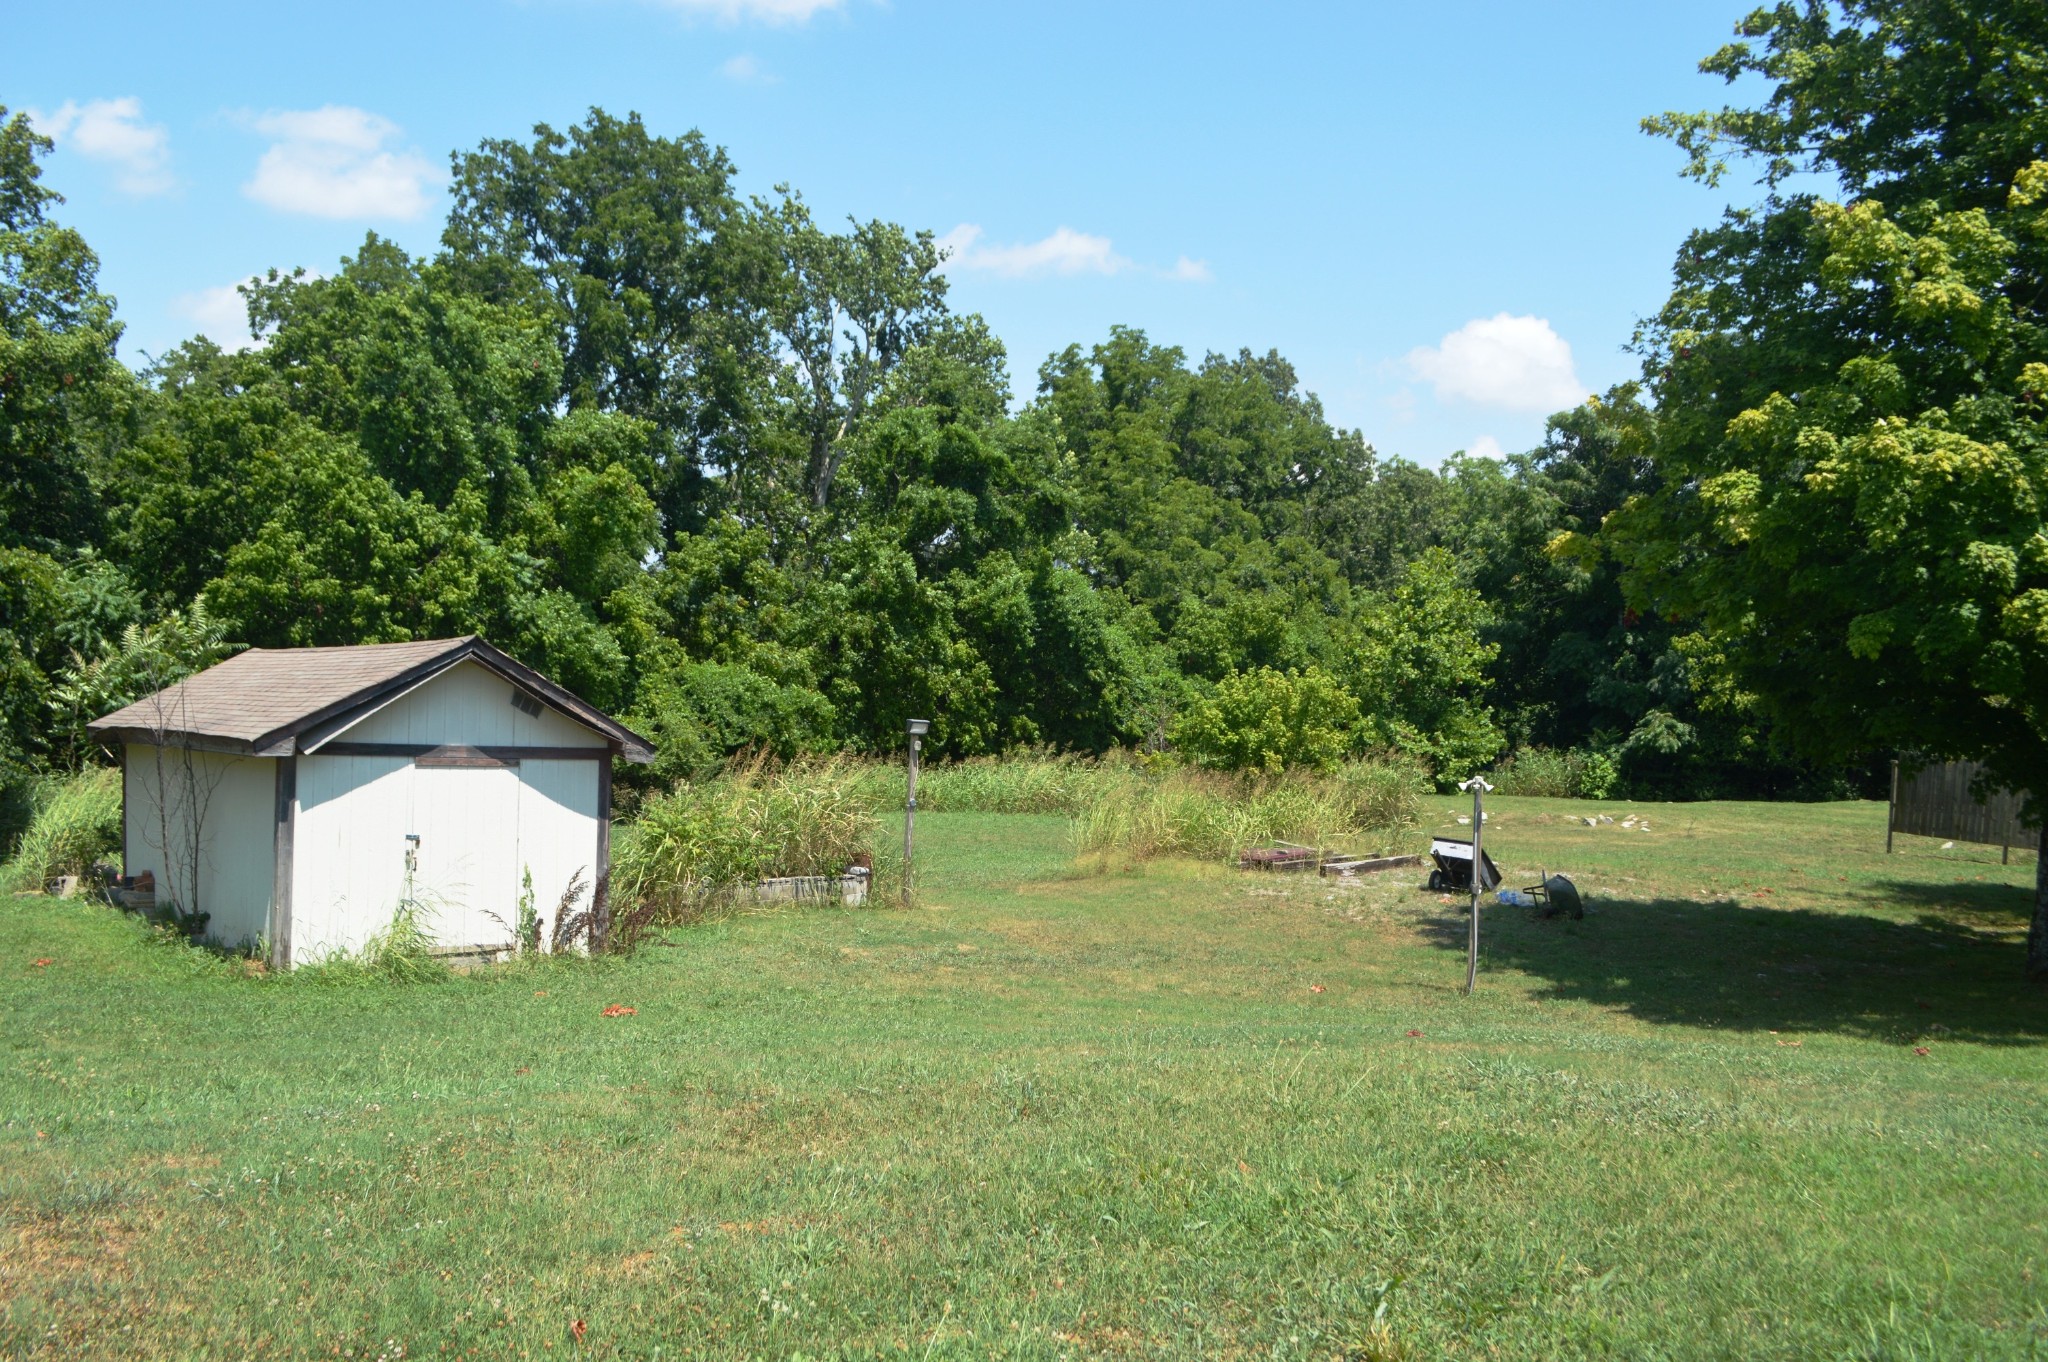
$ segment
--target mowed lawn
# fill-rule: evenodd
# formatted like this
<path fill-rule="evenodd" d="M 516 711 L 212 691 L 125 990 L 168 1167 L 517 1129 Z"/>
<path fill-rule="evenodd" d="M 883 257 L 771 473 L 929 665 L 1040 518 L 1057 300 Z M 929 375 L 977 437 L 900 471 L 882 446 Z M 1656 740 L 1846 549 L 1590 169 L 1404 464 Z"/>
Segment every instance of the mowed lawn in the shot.
<path fill-rule="evenodd" d="M 269 979 L 146 934 L 110 910 L 22 897 L 0 905 L 0 1356 L 468 1358 L 483 1357 L 2019 1358 L 2048 1356 L 2048 1001 L 2019 985 L 2033 857 L 1911 839 L 1885 857 L 1882 805 L 1604 805 L 1498 799 L 1487 836 L 1515 885 L 1543 866 L 1578 878 L 1595 910 L 1578 923 L 1488 907 L 1480 994 L 1464 998 L 1464 916 L 1404 871 L 1352 886 L 1183 865 L 1078 872 L 1060 818 L 955 814 L 923 817 L 917 908 L 781 910 L 678 932 L 635 956 L 397 986 Z M 1583 825 L 1586 812 L 1648 813 L 1650 829 Z"/>

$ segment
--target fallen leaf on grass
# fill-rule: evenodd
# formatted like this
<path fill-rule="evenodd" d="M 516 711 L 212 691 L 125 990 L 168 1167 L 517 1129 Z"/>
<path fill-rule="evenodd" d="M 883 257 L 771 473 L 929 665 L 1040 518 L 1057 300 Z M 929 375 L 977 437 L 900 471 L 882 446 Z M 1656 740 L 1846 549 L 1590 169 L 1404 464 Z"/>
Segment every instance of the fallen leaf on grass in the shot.
<path fill-rule="evenodd" d="M 1313 984 L 1309 986 L 1312 993 L 1319 994 L 1326 992 L 1325 986 L 1318 984 Z"/>
<path fill-rule="evenodd" d="M 1250 1165 L 1243 1160 L 1239 1160 L 1237 1166 L 1241 1174 L 1247 1176 L 1251 1175 L 1253 1171 Z"/>
<path fill-rule="evenodd" d="M 1419 1038 L 1425 1035 L 1423 1031 L 1416 1029 L 1411 1029 L 1406 1032 L 1406 1036 L 1410 1038 Z"/>
<path fill-rule="evenodd" d="M 603 1009 L 602 1015 L 609 1018 L 614 1017 L 637 1015 L 637 1009 L 631 1006 L 616 1004 L 612 1004 Z"/>
<path fill-rule="evenodd" d="M 573 1321 L 570 1327 L 570 1332 L 575 1341 L 580 1344 L 584 1340 L 587 1330 L 586 1322 L 579 1318 Z"/>
<path fill-rule="evenodd" d="M 40 968 L 46 967 L 54 963 L 54 958 L 37 958 L 33 963 L 35 967 Z"/>
<path fill-rule="evenodd" d="M 1914 1046 L 1913 1053 L 1918 1056 L 1927 1056 L 1931 1053 L 1928 1046 Z"/>
<path fill-rule="evenodd" d="M 1795 1048 L 1800 1047 L 1804 1042 L 1800 1039 L 1795 1039 L 1787 1040 L 1781 1039 L 1775 1042 L 1778 1046 Z"/>
<path fill-rule="evenodd" d="M 515 1069 L 515 1075 L 525 1075 L 531 1072 L 531 1066 L 520 1066 Z"/>

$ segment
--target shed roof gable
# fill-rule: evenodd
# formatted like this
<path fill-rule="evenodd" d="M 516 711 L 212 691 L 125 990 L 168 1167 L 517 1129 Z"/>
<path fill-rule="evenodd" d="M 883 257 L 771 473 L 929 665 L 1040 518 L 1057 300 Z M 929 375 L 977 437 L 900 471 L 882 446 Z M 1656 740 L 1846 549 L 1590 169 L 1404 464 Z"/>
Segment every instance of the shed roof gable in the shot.
<path fill-rule="evenodd" d="M 282 756 L 301 750 L 301 740 L 344 726 L 355 712 L 374 707 L 464 661 L 474 661 L 568 718 L 604 736 L 618 754 L 638 763 L 653 759 L 652 745 L 616 720 L 481 639 L 466 637 L 405 643 L 293 649 L 251 649 L 90 723 L 89 732 L 106 740 L 191 744 L 259 755 Z"/>

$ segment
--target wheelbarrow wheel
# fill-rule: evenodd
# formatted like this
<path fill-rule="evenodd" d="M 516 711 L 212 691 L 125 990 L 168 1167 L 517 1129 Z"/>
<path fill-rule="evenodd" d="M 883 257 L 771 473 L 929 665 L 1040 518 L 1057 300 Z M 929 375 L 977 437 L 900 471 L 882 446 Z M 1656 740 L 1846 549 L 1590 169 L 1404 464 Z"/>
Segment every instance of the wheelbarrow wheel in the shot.
<path fill-rule="evenodd" d="M 1429 875 L 1428 884 L 1429 890 L 1433 892 L 1441 892 L 1447 888 L 1443 874 L 1440 870 L 1432 870 Z"/>

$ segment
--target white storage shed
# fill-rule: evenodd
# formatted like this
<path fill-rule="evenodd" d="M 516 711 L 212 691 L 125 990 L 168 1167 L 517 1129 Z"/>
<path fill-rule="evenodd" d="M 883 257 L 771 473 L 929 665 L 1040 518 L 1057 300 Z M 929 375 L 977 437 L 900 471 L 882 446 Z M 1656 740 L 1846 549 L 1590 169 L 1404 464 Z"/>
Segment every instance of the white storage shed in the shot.
<path fill-rule="evenodd" d="M 207 915 L 205 936 L 225 944 L 265 943 L 273 967 L 285 968 L 361 947 L 409 901 L 441 947 L 459 954 L 509 947 L 526 875 L 549 929 L 563 895 L 580 879 L 582 907 L 609 870 L 612 759 L 649 762 L 652 746 L 615 720 L 476 637 L 410 643 L 248 651 L 92 723 L 92 734 L 122 752 L 125 871 L 153 873 L 158 898 Z"/>

